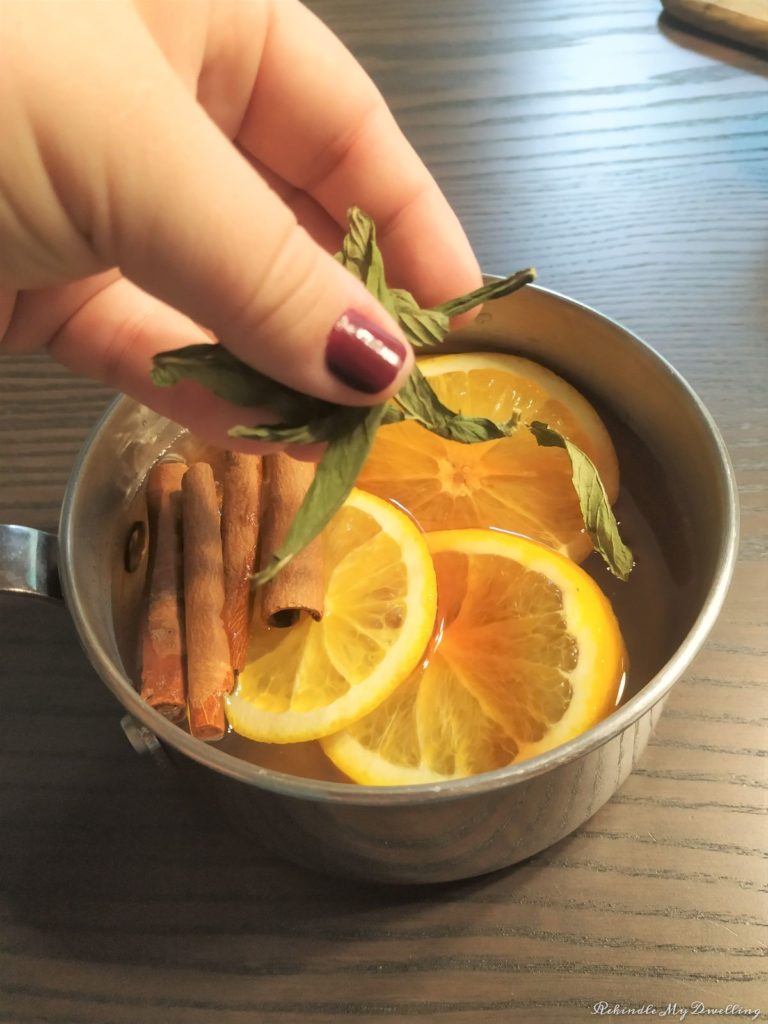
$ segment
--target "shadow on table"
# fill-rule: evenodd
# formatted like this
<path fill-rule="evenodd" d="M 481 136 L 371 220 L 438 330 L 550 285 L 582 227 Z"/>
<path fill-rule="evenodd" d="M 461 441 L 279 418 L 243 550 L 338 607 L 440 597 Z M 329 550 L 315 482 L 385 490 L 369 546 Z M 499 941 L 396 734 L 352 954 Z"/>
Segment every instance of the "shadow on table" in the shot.
<path fill-rule="evenodd" d="M 502 879 L 507 888 L 516 886 L 516 873 L 537 870 L 530 862 L 486 878 L 431 887 L 374 887 L 321 877 L 280 861 L 225 826 L 206 804 L 193 800 L 182 775 L 159 773 L 154 765 L 136 757 L 119 728 L 120 710 L 79 650 L 70 621 L 63 610 L 33 602 L 3 603 L 0 621 L 0 661 L 3 668 L 3 709 L 0 718 L 0 823 L 5 838 L 0 853 L 0 911 L 6 923 L 6 938 L 20 955 L 94 964 L 115 963 L 146 967 L 224 966 L 238 949 L 249 970 L 264 971 L 278 959 L 292 971 L 314 958 L 318 943 L 348 945 L 386 935 L 391 928 L 418 928 L 418 920 L 431 921 L 434 906 L 476 896 Z M 445 930 L 445 913 L 440 924 L 423 924 Z"/>

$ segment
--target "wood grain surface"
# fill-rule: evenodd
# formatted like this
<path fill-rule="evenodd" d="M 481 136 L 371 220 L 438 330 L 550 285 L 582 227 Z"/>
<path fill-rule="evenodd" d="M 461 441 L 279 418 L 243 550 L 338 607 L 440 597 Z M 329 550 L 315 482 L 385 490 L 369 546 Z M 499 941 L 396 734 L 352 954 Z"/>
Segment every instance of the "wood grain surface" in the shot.
<path fill-rule="evenodd" d="M 687 34 L 662 18 L 655 0 L 472 0 L 315 0 L 312 6 L 337 31 L 373 76 L 462 218 L 489 273 L 535 263 L 542 284 L 593 305 L 636 330 L 682 371 L 711 409 L 729 446 L 742 494 L 742 541 L 733 589 L 705 649 L 672 694 L 658 730 L 638 769 L 612 800 L 578 832 L 520 866 L 489 878 L 432 889 L 381 889 L 346 886 L 280 863 L 223 827 L 212 811 L 193 802 L 175 777 L 136 757 L 119 730 L 119 710 L 84 659 L 64 609 L 32 601 L 1 599 L 0 632 L 0 1020 L 23 1024 L 214 1024 L 413 1020 L 484 1024 L 575 1022 L 601 1018 L 593 1008 L 600 1000 L 659 1017 L 667 1007 L 730 1010 L 715 1020 L 754 1020 L 733 1008 L 759 1010 L 768 1020 L 766 829 L 768 682 L 768 397 L 768 112 L 766 66 L 756 57 Z M 76 451 L 110 395 L 103 388 L 68 375 L 41 356 L 0 361 L 0 518 L 55 530 L 61 494 Z"/>

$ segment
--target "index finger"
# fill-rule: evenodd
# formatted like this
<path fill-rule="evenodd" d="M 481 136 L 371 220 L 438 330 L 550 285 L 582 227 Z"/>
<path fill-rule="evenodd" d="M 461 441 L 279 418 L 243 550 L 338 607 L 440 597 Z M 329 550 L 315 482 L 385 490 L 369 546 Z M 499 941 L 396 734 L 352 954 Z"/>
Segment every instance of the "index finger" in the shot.
<path fill-rule="evenodd" d="M 459 221 L 426 167 L 403 135 L 377 88 L 356 60 L 326 26 L 295 0 L 284 0 L 271 6 L 272 18 L 266 35 L 257 78 L 237 140 L 244 149 L 290 184 L 309 193 L 342 226 L 349 206 L 358 205 L 375 220 L 391 283 L 408 287 L 425 307 L 477 288 L 481 280 L 478 264 Z"/>

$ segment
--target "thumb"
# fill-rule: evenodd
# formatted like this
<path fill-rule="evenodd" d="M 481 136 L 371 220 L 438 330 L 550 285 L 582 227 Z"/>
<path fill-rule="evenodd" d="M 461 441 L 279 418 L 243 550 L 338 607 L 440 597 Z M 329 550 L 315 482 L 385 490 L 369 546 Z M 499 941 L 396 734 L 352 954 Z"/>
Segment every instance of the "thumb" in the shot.
<path fill-rule="evenodd" d="M 290 211 L 188 93 L 154 49 L 123 74 L 110 73 L 110 94 L 102 123 L 81 126 L 101 149 L 106 180 L 90 183 L 78 206 L 86 211 L 86 230 L 101 262 L 119 266 L 124 276 L 211 330 L 239 358 L 282 383 L 330 401 L 362 405 L 397 391 L 411 368 L 412 354 L 397 325 L 365 287 L 308 236 Z M 131 81 L 130 116 L 116 116 L 127 101 L 118 93 Z M 147 102 L 136 103 L 137 76 Z"/>

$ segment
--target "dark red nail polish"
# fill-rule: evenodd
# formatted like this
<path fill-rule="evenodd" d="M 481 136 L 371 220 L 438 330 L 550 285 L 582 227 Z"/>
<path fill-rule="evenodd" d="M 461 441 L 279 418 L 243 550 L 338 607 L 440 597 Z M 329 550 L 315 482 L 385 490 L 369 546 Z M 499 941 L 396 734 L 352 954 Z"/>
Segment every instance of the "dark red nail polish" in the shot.
<path fill-rule="evenodd" d="M 406 357 L 406 347 L 401 341 L 358 312 L 350 309 L 344 312 L 329 333 L 326 350 L 326 365 L 330 372 L 338 379 L 351 388 L 365 393 L 374 394 L 391 384 L 402 366 Z"/>

